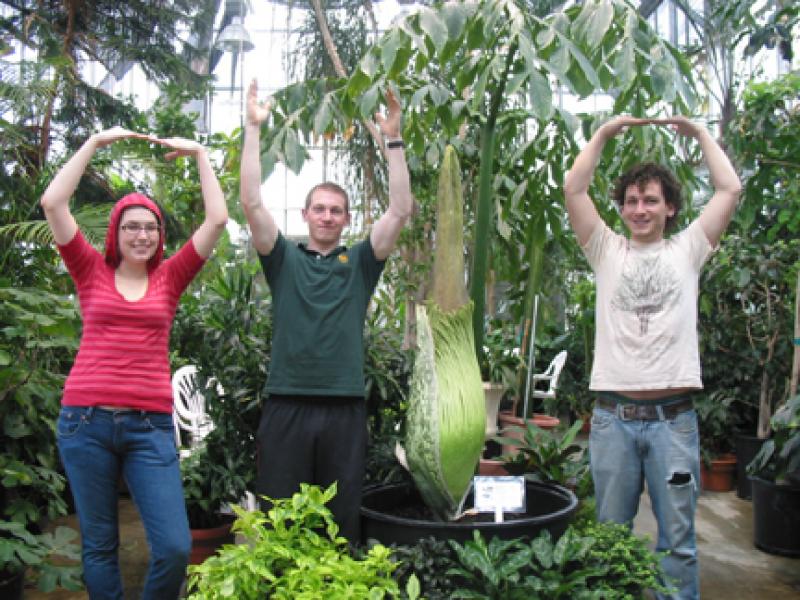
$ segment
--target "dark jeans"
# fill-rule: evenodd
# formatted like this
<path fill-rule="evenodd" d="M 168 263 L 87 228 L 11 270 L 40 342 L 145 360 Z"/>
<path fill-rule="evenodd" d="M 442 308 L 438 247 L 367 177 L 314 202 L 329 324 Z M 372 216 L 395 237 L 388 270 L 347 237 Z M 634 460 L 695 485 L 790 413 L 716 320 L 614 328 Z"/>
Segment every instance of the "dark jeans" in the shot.
<path fill-rule="evenodd" d="M 363 398 L 340 397 L 271 396 L 264 405 L 257 437 L 258 450 L 257 463 L 258 471 L 257 492 L 277 499 L 290 497 L 299 490 L 302 482 L 326 488 L 337 481 L 337 494 L 328 505 L 340 529 L 339 534 L 352 542 L 358 542 L 360 534 L 360 509 L 364 472 L 367 435 L 365 402 Z M 268 506 L 260 498 L 263 509 Z"/>
<path fill-rule="evenodd" d="M 141 411 L 113 411 L 91 407 L 67 407 L 61 409 L 57 427 L 58 445 L 75 501 L 81 530 L 84 578 L 91 600 L 122 599 L 123 593 L 118 558 L 118 480 L 122 473 L 142 519 L 150 551 L 149 566 L 142 597 L 146 600 L 167 600 L 177 598 L 183 581 L 191 547 L 191 541 L 174 438 L 172 414 Z"/>

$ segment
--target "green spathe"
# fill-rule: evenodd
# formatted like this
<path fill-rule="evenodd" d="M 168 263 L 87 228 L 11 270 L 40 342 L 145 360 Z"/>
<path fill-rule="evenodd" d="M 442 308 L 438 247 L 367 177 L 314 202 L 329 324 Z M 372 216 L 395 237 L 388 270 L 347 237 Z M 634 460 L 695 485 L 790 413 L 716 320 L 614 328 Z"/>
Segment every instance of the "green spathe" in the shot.
<path fill-rule="evenodd" d="M 485 404 L 480 373 L 474 351 L 474 340 L 472 326 L 472 304 L 468 303 L 453 312 L 442 312 L 433 304 L 417 307 L 418 342 L 419 348 L 412 377 L 406 440 L 406 453 L 409 469 L 426 504 L 441 519 L 453 518 L 472 478 L 484 444 L 485 424 Z"/>
<path fill-rule="evenodd" d="M 459 164 L 454 149 L 447 147 L 439 179 L 434 276 L 427 305 L 417 307 L 417 333 L 418 351 L 412 375 L 405 452 L 409 469 L 426 504 L 442 520 L 453 519 L 468 488 L 484 444 L 485 422 L 485 403 L 479 367 L 476 357 L 472 324 L 473 306 L 469 301 L 464 283 L 463 220 L 463 205 Z"/>

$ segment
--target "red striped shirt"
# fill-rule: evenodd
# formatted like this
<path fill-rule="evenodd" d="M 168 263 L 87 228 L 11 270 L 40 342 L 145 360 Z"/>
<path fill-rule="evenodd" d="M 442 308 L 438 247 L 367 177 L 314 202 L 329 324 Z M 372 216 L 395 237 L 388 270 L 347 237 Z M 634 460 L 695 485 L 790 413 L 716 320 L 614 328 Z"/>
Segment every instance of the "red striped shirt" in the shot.
<path fill-rule="evenodd" d="M 136 301 L 127 301 L 115 288 L 115 271 L 78 231 L 72 240 L 58 249 L 76 286 L 83 322 L 83 330 L 79 350 L 65 385 L 62 405 L 85 406 L 104 405 L 130 407 L 150 411 L 171 413 L 173 404 L 168 349 L 170 331 L 180 295 L 205 263 L 190 240 L 172 257 L 160 263 L 156 269 L 149 273 L 147 290 L 142 298 Z"/>

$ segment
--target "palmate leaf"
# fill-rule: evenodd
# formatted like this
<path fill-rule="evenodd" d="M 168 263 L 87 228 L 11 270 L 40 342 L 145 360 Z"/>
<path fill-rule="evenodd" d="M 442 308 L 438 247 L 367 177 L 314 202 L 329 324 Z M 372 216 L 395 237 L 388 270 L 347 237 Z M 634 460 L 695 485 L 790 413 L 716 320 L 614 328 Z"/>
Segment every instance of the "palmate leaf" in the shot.
<path fill-rule="evenodd" d="M 105 239 L 112 204 L 99 204 L 80 207 L 72 213 L 79 227 L 90 243 L 97 247 L 101 246 Z M 45 246 L 54 244 L 52 233 L 48 224 L 44 219 L 11 223 L 0 227 L 0 237 L 7 237 L 15 241 L 31 243 Z"/>

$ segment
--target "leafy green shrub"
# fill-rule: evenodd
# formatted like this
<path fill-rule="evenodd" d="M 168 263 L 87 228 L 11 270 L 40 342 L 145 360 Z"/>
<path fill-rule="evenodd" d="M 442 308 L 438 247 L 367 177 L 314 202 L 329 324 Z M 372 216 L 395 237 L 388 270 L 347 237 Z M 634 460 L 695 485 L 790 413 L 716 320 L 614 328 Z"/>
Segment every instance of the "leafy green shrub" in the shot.
<path fill-rule="evenodd" d="M 584 565 L 591 538 L 581 538 L 570 528 L 554 545 L 548 531 L 528 543 L 521 540 L 502 540 L 495 537 L 487 544 L 478 532 L 474 532 L 474 539 L 462 545 L 451 541 L 460 564 L 449 572 L 464 579 L 465 585 L 454 592 L 453 598 L 487 598 L 493 600 L 525 600 L 530 598 L 551 599 L 566 599 L 596 597 L 588 594 L 587 577 L 603 575 L 603 568 Z"/>
<path fill-rule="evenodd" d="M 588 585 L 594 591 L 602 591 L 602 598 L 608 599 L 633 600 L 640 597 L 645 589 L 666 591 L 665 587 L 660 583 L 659 578 L 662 572 L 659 561 L 660 557 L 649 549 L 647 539 L 634 535 L 626 525 L 607 522 L 600 523 L 595 521 L 585 523 L 575 531 L 584 537 L 593 539 L 585 557 L 587 564 L 608 567 L 602 576 L 588 578 Z"/>
<path fill-rule="evenodd" d="M 518 345 L 515 334 L 513 324 L 496 318 L 487 320 L 483 351 L 479 357 L 479 366 L 481 370 L 482 381 L 502 384 L 512 395 L 516 393 L 516 382 L 519 372 L 525 368 L 525 363 L 514 350 Z"/>
<path fill-rule="evenodd" d="M 483 598 L 505 600 L 537 598 L 542 600 L 575 599 L 632 599 L 641 597 L 645 589 L 667 591 L 658 581 L 662 573 L 658 556 L 648 549 L 646 540 L 633 535 L 625 525 L 587 522 L 580 527 L 571 526 L 557 541 L 553 541 L 549 532 L 545 531 L 532 541 L 491 539 L 488 543 L 476 531 L 473 540 L 461 545 L 451 540 L 450 544 L 456 554 L 457 565 L 447 571 L 460 579 L 460 586 L 452 592 L 451 598 Z"/>
<path fill-rule="evenodd" d="M 701 457 L 706 467 L 710 466 L 710 461 L 717 458 L 723 453 L 732 452 L 733 448 L 734 411 L 733 406 L 735 398 L 729 395 L 723 390 L 717 390 L 710 393 L 701 392 L 694 396 L 694 406 L 697 414 Z"/>
<path fill-rule="evenodd" d="M 28 573 L 44 592 L 58 585 L 80 590 L 80 566 L 55 564 L 49 558 L 57 554 L 71 558 L 78 557 L 78 546 L 68 542 L 78 534 L 67 528 L 60 528 L 55 534 L 39 533 L 44 519 L 54 519 L 67 513 L 65 485 L 56 443 L 55 425 L 59 414 L 61 392 L 70 359 L 77 348 L 78 312 L 72 300 L 47 291 L 30 287 L 14 287 L 2 278 L 0 285 L 0 424 L 4 450 L 0 456 L 0 471 L 3 483 L 0 493 L 0 570 L 10 574 L 30 566 Z"/>
<path fill-rule="evenodd" d="M 748 473 L 781 484 L 788 484 L 800 486 L 800 395 L 796 395 L 776 411 L 771 420 L 773 434 L 771 438 L 765 441 L 758 453 L 748 467 Z"/>
<path fill-rule="evenodd" d="M 457 565 L 454 551 L 446 541 L 438 540 L 432 536 L 420 540 L 417 544 L 392 547 L 393 560 L 397 562 L 397 567 L 393 574 L 395 580 L 399 582 L 406 581 L 414 574 L 419 582 L 422 595 L 427 600 L 450 600 L 458 586 L 458 579 L 450 575 L 449 571 Z"/>
<path fill-rule="evenodd" d="M 74 541 L 77 537 L 77 531 L 67 527 L 59 527 L 52 533 L 32 534 L 22 524 L 14 522 L 0 522 L 0 584 L 5 583 L 2 576 L 14 574 L 24 571 L 38 584 L 38 588 L 44 592 L 50 592 L 59 586 L 71 590 L 80 590 L 83 586 L 81 581 L 80 548 Z M 73 564 L 54 563 L 54 557 L 74 561 Z"/>
<path fill-rule="evenodd" d="M 316 486 L 301 484 L 301 490 L 289 499 L 270 499 L 273 505 L 266 515 L 258 510 L 249 512 L 237 506 L 232 507 L 238 516 L 232 530 L 246 539 L 245 544 L 224 546 L 220 552 L 200 565 L 189 567 L 189 598 L 193 600 L 227 598 L 239 600 L 271 598 L 280 600 L 375 599 L 400 596 L 399 584 L 390 576 L 395 567 L 389 549 L 380 545 L 372 546 L 360 560 L 349 555 L 346 539 L 337 536 L 338 528 L 325 504 L 337 493 L 335 484 L 323 491 Z M 407 587 L 408 596 L 416 598 L 415 579 Z"/>
<path fill-rule="evenodd" d="M 244 262 L 244 257 L 237 256 L 233 265 L 208 274 L 194 289 L 197 294 L 185 294 L 177 311 L 171 346 L 177 349 L 179 360 L 173 360 L 173 366 L 183 363 L 194 364 L 198 369 L 196 384 L 203 391 L 207 410 L 215 427 L 206 437 L 202 460 L 192 461 L 183 469 L 190 523 L 199 525 L 201 518 L 213 518 L 221 503 L 238 501 L 247 489 L 252 489 L 256 474 L 255 456 L 256 452 L 255 436 L 260 418 L 263 390 L 269 366 L 271 333 L 270 308 L 257 301 L 256 276 L 258 266 Z M 213 510 L 203 516 L 204 504 Z M 219 385 L 207 384 L 213 378 Z"/>
<path fill-rule="evenodd" d="M 574 441 L 582 425 L 582 421 L 577 421 L 568 429 L 562 433 L 558 430 L 544 430 L 530 421 L 526 421 L 526 428 L 516 427 L 510 428 L 522 432 L 524 438 L 501 437 L 495 438 L 498 443 L 518 447 L 518 454 L 503 457 L 505 468 L 513 475 L 523 475 L 532 480 L 547 483 L 554 483 L 576 487 L 580 484 L 583 491 L 583 480 L 589 477 L 589 465 L 587 455 L 583 447 Z"/>

